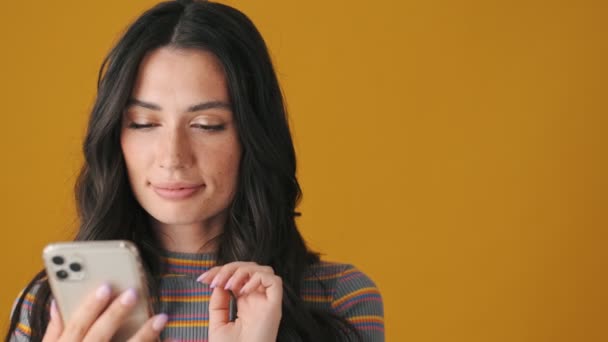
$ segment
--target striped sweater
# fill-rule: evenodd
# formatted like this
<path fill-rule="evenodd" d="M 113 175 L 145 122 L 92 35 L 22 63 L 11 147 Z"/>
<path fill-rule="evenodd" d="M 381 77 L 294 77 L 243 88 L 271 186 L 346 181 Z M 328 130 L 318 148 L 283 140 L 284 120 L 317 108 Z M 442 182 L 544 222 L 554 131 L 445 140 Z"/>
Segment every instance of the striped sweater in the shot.
<path fill-rule="evenodd" d="M 384 341 L 383 305 L 379 291 L 370 278 L 351 265 L 325 262 L 310 266 L 302 285 L 302 298 L 309 306 L 334 313 L 346 319 L 360 332 L 365 342 L 375 342 Z M 168 252 L 162 259 L 165 271 L 160 279 L 160 311 L 169 315 L 169 320 L 162 334 L 162 339 L 172 338 L 185 342 L 195 341 L 206 342 L 208 333 L 208 306 L 211 290 L 207 285 L 196 282 L 196 278 L 202 273 L 215 265 L 215 258 L 213 254 L 191 254 Z M 29 341 L 31 330 L 28 324 L 28 315 L 34 298 L 33 293 L 28 293 L 22 307 L 20 322 L 11 342 Z"/>

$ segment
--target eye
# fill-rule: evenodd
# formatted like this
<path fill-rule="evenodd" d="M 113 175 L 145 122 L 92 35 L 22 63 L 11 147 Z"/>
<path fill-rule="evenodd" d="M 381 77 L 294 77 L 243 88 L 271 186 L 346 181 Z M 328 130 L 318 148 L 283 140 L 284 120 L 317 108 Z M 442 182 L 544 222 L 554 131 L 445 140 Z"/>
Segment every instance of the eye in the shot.
<path fill-rule="evenodd" d="M 128 125 L 128 128 L 133 129 L 141 129 L 150 128 L 158 125 L 154 124 L 141 124 L 133 122 Z"/>
<path fill-rule="evenodd" d="M 190 126 L 193 127 L 208 131 L 220 131 L 224 129 L 225 127 L 226 126 L 222 124 L 216 125 L 210 125 L 198 124 L 194 124 Z"/>

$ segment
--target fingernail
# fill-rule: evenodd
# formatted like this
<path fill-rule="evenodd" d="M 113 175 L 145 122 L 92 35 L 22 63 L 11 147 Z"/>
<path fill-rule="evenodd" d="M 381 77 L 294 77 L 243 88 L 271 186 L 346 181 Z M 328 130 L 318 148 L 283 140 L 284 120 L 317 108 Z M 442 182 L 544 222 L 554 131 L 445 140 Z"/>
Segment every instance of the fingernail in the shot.
<path fill-rule="evenodd" d="M 137 298 L 137 292 L 133 289 L 131 288 L 127 290 L 121 295 L 120 302 L 124 305 L 129 306 L 135 303 L 135 302 Z"/>
<path fill-rule="evenodd" d="M 152 328 L 156 331 L 161 331 L 164 327 L 168 320 L 168 315 L 164 314 L 161 314 L 157 315 L 152 324 Z"/>
<path fill-rule="evenodd" d="M 110 296 L 111 292 L 111 289 L 109 285 L 108 284 L 104 284 L 98 288 L 96 292 L 96 296 L 98 300 L 106 299 Z"/>
<path fill-rule="evenodd" d="M 50 316 L 52 320 L 57 318 L 57 308 L 55 300 L 54 299 L 51 301 Z"/>
<path fill-rule="evenodd" d="M 201 274 L 197 279 L 198 282 L 202 282 L 208 274 L 208 272 L 205 272 Z"/>
<path fill-rule="evenodd" d="M 216 287 L 218 282 L 217 278 L 215 278 L 212 283 L 211 282 L 210 288 L 212 288 L 212 289 Z"/>
<path fill-rule="evenodd" d="M 231 288 L 232 284 L 232 279 L 230 279 L 226 284 L 224 288 L 225 290 L 229 290 Z"/>

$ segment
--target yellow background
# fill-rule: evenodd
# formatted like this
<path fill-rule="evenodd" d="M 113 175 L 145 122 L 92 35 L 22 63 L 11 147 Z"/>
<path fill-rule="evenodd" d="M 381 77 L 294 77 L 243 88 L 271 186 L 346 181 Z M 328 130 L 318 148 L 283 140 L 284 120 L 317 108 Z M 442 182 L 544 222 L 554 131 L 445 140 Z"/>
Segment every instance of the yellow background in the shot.
<path fill-rule="evenodd" d="M 325 253 L 328 259 L 354 263 L 376 281 L 384 296 L 388 341 L 608 341 L 608 219 L 607 107 L 608 11 L 604 0 L 526 1 L 377 0 L 373 1 L 266 0 L 262 1 L 226 1 L 250 15 L 269 44 L 287 98 L 299 159 L 299 174 L 304 190 L 300 227 L 313 248 Z M 69 237 L 75 222 L 71 190 L 81 160 L 80 145 L 94 93 L 98 65 L 123 28 L 154 1 L 4 1 L 0 18 L 1 170 L 0 176 L 2 225 L 0 317 L 7 317 L 15 295 L 41 266 L 41 248 L 48 242 Z"/>

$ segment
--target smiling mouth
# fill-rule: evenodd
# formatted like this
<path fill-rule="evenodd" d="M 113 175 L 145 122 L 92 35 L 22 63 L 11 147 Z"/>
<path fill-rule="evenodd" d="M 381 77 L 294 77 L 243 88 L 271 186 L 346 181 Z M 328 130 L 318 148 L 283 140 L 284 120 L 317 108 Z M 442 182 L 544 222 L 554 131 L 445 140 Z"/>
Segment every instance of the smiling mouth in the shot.
<path fill-rule="evenodd" d="M 198 185 L 196 186 L 174 187 L 166 187 L 152 186 L 155 193 L 161 197 L 168 200 L 182 200 L 191 197 L 196 194 L 199 190 L 203 188 L 203 185 Z"/>

